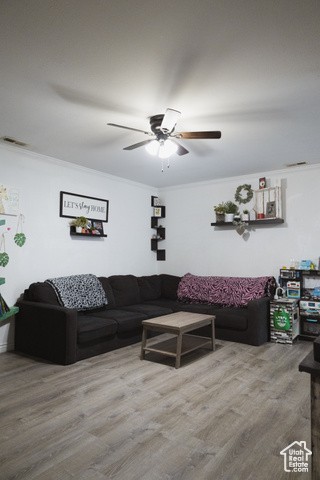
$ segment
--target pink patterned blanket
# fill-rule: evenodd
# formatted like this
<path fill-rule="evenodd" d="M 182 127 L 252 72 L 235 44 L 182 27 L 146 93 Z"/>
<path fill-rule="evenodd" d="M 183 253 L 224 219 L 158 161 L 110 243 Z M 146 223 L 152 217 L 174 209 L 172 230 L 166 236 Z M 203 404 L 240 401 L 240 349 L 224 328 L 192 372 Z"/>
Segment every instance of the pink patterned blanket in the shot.
<path fill-rule="evenodd" d="M 180 281 L 177 294 L 179 301 L 186 303 L 197 303 L 214 304 L 225 307 L 246 307 L 249 301 L 266 296 L 271 296 L 272 292 L 276 285 L 274 277 L 231 277 L 209 276 L 198 276 L 187 273 Z"/>

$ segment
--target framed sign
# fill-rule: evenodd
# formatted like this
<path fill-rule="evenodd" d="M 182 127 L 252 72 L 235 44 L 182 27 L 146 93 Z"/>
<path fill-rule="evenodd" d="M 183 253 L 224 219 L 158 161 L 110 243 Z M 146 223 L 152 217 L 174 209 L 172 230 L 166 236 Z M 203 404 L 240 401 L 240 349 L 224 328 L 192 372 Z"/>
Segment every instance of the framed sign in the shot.
<path fill-rule="evenodd" d="M 60 216 L 62 217 L 73 218 L 83 216 L 93 221 L 108 222 L 108 213 L 109 201 L 104 199 L 97 198 L 61 191 L 60 194 Z"/>
<path fill-rule="evenodd" d="M 0 185 L 0 214 L 17 216 L 19 212 L 19 190 L 17 187 L 1 184 Z"/>

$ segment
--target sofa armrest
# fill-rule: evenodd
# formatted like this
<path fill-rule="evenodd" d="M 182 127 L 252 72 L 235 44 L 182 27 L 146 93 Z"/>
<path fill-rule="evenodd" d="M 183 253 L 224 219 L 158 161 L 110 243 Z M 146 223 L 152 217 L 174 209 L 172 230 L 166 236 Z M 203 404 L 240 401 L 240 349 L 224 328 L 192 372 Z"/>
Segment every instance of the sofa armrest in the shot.
<path fill-rule="evenodd" d="M 16 304 L 19 308 L 19 312 L 16 316 L 15 323 L 15 350 L 34 356 L 36 356 L 63 365 L 71 364 L 76 362 L 77 346 L 77 311 L 59 306 L 29 301 L 21 301 Z"/>
<path fill-rule="evenodd" d="M 249 302 L 247 307 L 248 311 L 248 329 L 251 333 L 252 337 L 253 345 L 260 345 L 265 342 L 269 341 L 270 335 L 270 303 L 271 297 L 262 297 L 257 299 L 256 299 Z"/>

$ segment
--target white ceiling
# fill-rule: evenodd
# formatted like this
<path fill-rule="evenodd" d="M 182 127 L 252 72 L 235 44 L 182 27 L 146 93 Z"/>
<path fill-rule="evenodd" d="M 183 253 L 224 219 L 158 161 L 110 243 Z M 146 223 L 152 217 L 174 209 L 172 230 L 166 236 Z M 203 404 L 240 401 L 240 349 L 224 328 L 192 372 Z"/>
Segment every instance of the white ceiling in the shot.
<path fill-rule="evenodd" d="M 9 136 L 28 144 L 29 150 L 156 187 L 161 187 L 280 169 L 286 164 L 299 162 L 320 163 L 320 0 L 134 0 L 1 0 L 0 34 L 0 137 Z M 142 134 L 107 126 L 108 121 L 149 131 L 149 116 L 165 112 L 167 106 L 183 112 L 175 131 L 222 130 L 221 140 L 184 140 L 180 143 L 191 152 L 187 156 L 171 156 L 170 168 L 161 173 L 161 160 L 149 155 L 143 147 L 132 151 L 123 151 L 125 147 L 149 138 Z"/>

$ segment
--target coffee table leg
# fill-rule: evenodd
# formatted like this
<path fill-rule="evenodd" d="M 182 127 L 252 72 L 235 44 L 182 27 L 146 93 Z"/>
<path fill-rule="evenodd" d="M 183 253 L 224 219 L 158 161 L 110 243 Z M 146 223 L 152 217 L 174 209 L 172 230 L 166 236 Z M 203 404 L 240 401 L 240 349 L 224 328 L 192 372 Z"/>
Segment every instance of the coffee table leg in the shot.
<path fill-rule="evenodd" d="M 146 345 L 147 335 L 147 330 L 144 326 L 143 328 L 142 335 L 141 352 L 140 358 L 142 361 L 145 357 L 145 353 L 144 349 Z"/>
<path fill-rule="evenodd" d="M 182 336 L 181 331 L 178 335 L 177 340 L 177 345 L 176 358 L 175 367 L 177 370 L 180 366 L 181 355 L 182 343 Z"/>
<path fill-rule="evenodd" d="M 212 333 L 212 349 L 214 352 L 215 348 L 215 323 L 213 318 L 211 323 Z"/>

